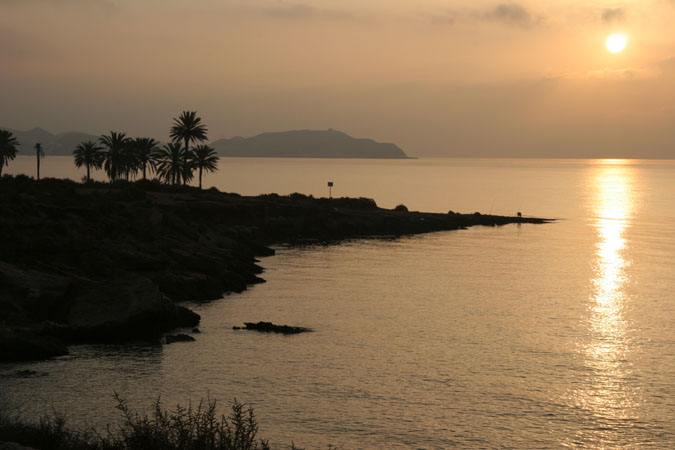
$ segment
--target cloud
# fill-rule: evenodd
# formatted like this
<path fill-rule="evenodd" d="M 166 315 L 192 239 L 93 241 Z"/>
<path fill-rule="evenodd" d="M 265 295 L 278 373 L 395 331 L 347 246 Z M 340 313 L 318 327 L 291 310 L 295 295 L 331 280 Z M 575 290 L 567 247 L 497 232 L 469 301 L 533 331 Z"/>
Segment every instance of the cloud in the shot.
<path fill-rule="evenodd" d="M 352 13 L 342 10 L 322 9 L 306 4 L 300 4 L 272 7 L 263 9 L 264 15 L 277 19 L 294 20 L 299 20 L 311 18 L 317 18 L 335 20 L 347 20 L 356 18 Z"/>
<path fill-rule="evenodd" d="M 7 58 L 11 58 L 14 62 L 18 59 L 24 60 L 33 58 L 44 57 L 50 55 L 52 48 L 51 43 L 43 41 L 26 30 L 13 30 L 0 25 L 0 59 Z M 8 62 L 7 72 L 11 68 L 12 64 Z"/>
<path fill-rule="evenodd" d="M 500 3 L 495 6 L 488 9 L 475 9 L 467 8 L 442 11 L 429 16 L 429 21 L 435 25 L 452 25 L 464 23 L 489 22 L 502 24 L 512 26 L 526 28 L 536 25 L 542 22 L 543 18 L 534 14 L 520 4 L 511 2 L 512 3 Z"/>
<path fill-rule="evenodd" d="M 622 22 L 625 18 L 626 14 L 624 8 L 604 8 L 601 13 L 601 20 L 605 23 L 612 24 L 610 23 Z"/>
<path fill-rule="evenodd" d="M 652 79 L 656 79 L 664 76 L 671 77 L 675 72 L 675 57 L 671 57 L 642 67 L 610 68 L 606 67 L 602 69 L 589 71 L 584 74 L 568 74 L 565 78 L 576 79 L 581 78 L 598 80 L 599 79 L 607 80 L 626 81 Z"/>
<path fill-rule="evenodd" d="M 86 10 L 94 10 L 101 11 L 108 13 L 115 11 L 120 7 L 121 0 L 0 0 L 0 8 L 4 7 L 17 9 L 22 8 L 51 8 L 55 9 L 68 8 L 74 8 Z"/>
<path fill-rule="evenodd" d="M 671 71 L 675 71 L 675 57 L 671 57 L 661 61 L 658 65 L 658 66 L 661 70 L 670 72 Z"/>
<path fill-rule="evenodd" d="M 484 19 L 503 23 L 505 24 L 524 27 L 528 27 L 534 25 L 540 21 L 540 19 L 532 15 L 526 8 L 519 4 L 515 3 L 501 3 L 483 14 L 482 16 Z"/>
<path fill-rule="evenodd" d="M 450 26 L 455 25 L 457 21 L 455 17 L 447 15 L 434 14 L 430 16 L 429 21 L 434 25 L 443 25 Z"/>
<path fill-rule="evenodd" d="M 626 68 L 614 69 L 605 67 L 607 68 L 591 71 L 586 74 L 586 78 L 593 79 L 620 80 L 633 80 L 649 78 L 658 74 L 651 68 Z"/>
<path fill-rule="evenodd" d="M 117 0 L 0 0 L 0 6 L 22 6 L 39 5 L 62 6 L 79 5 L 112 8 L 116 6 L 120 2 Z"/>

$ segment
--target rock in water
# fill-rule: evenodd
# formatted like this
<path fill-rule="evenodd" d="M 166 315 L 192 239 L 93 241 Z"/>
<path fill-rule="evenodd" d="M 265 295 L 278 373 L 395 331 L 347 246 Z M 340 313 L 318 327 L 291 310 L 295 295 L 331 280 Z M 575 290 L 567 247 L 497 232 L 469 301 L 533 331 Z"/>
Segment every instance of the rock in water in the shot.
<path fill-rule="evenodd" d="M 256 323 L 250 323 L 248 322 L 243 325 L 245 325 L 244 329 L 257 331 L 264 332 L 269 332 L 285 334 L 294 334 L 313 331 L 312 329 L 303 327 L 290 326 L 286 325 L 277 325 L 270 322 L 265 322 L 261 321 Z M 242 329 L 239 327 L 233 327 L 233 329 Z"/>

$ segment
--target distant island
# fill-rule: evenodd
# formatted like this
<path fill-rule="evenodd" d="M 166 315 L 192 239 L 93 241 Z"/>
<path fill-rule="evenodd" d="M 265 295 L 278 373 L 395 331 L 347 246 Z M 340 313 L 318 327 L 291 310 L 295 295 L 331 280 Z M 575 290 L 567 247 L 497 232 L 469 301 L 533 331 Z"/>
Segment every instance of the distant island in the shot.
<path fill-rule="evenodd" d="M 394 144 L 377 142 L 371 139 L 362 139 L 354 138 L 340 131 L 330 129 L 328 130 L 302 130 L 264 133 L 248 138 L 237 137 L 214 141 L 211 145 L 220 156 L 231 157 L 326 158 L 365 158 L 388 159 L 409 159 L 403 150 Z"/>
<path fill-rule="evenodd" d="M 354 138 L 340 131 L 330 129 L 328 130 L 301 130 L 263 133 L 249 138 L 237 137 L 216 140 L 210 144 L 221 157 L 266 157 L 289 158 L 362 158 L 385 159 L 406 159 L 410 158 L 401 148 L 394 144 L 377 142 L 371 139 Z M 70 156 L 77 145 L 85 141 L 98 142 L 99 136 L 75 131 L 53 134 L 41 128 L 37 127 L 27 131 L 22 131 L 4 128 L 12 132 L 20 144 L 19 153 L 32 153 L 33 144 L 40 141 L 46 155 L 63 156 Z"/>

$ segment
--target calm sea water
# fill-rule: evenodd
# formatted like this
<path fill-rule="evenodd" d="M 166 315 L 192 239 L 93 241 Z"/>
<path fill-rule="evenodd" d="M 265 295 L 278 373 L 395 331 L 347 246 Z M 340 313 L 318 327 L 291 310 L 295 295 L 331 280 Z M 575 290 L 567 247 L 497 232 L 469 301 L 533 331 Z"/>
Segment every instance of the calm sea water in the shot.
<path fill-rule="evenodd" d="M 269 192 L 327 194 L 326 181 L 335 181 L 334 195 L 374 197 L 385 208 L 404 202 L 411 210 L 512 213 L 560 218 L 555 224 L 475 228 L 387 240 L 353 241 L 330 247 L 280 248 L 277 256 L 262 259 L 267 283 L 211 303 L 190 305 L 203 317 L 198 341 L 161 347 L 76 346 L 69 356 L 39 363 L 0 365 L 0 392 L 5 408 L 22 408 L 28 415 L 47 407 L 66 412 L 74 423 L 102 423 L 117 420 L 112 393 L 117 390 L 135 406 L 148 407 L 159 394 L 168 405 L 209 396 L 225 403 L 233 398 L 253 404 L 261 423 L 261 434 L 275 442 L 322 449 L 330 443 L 345 449 L 376 448 L 592 448 L 597 449 L 670 448 L 675 440 L 675 276 L 675 162 L 634 160 L 508 160 L 424 159 L 403 161 L 224 159 L 220 173 L 208 176 L 205 184 L 246 194 Z M 233 331 L 231 326 L 261 320 L 312 327 L 317 331 L 293 337 Z M 43 164 L 45 175 L 79 177 L 83 174 L 71 168 L 69 158 L 47 158 Z M 32 171 L 34 160 L 21 157 L 10 165 L 10 171 Z M 44 375 L 23 379 L 12 374 L 26 368 Z"/>

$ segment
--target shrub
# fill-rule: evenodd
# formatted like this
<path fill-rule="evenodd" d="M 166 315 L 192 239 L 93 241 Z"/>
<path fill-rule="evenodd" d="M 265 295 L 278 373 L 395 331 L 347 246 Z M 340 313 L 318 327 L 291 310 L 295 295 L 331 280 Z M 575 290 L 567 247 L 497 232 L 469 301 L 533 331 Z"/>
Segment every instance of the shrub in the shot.
<path fill-rule="evenodd" d="M 229 417 L 218 415 L 215 400 L 200 401 L 196 408 L 190 404 L 186 408 L 179 405 L 172 410 L 164 410 L 159 399 L 155 402 L 151 413 L 138 414 L 132 411 L 125 400 L 115 393 L 117 404 L 116 408 L 122 413 L 122 421 L 117 431 L 111 431 L 111 426 L 107 427 L 105 436 L 93 429 L 85 431 L 74 431 L 67 428 L 63 417 L 42 417 L 38 423 L 28 423 L 5 416 L 0 417 L 0 441 L 14 442 L 46 450 L 80 449 L 85 450 L 270 450 L 267 441 L 255 439 L 259 429 L 252 409 L 234 400 Z"/>
<path fill-rule="evenodd" d="M 287 196 L 291 199 L 294 200 L 305 200 L 312 199 L 315 198 L 311 195 L 306 195 L 301 193 L 295 192 Z"/>
<path fill-rule="evenodd" d="M 316 199 L 316 203 L 323 207 L 342 208 L 360 210 L 377 209 L 377 205 L 374 199 L 362 197 L 356 198 L 342 197 L 340 198 L 334 198 L 330 199 L 326 198 L 322 198 Z"/>
<path fill-rule="evenodd" d="M 394 209 L 395 211 L 408 212 L 408 208 L 404 205 L 402 204 L 398 204 Z"/>

